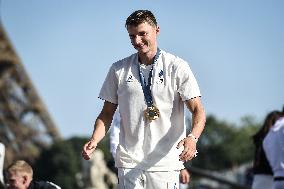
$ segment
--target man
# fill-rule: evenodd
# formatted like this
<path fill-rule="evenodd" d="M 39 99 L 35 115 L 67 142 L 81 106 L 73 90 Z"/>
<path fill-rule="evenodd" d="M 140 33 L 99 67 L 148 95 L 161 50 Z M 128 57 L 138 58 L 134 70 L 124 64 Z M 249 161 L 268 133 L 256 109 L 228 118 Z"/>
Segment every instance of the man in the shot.
<path fill-rule="evenodd" d="M 136 189 L 140 188 L 153 189 L 178 188 L 179 178 L 179 171 L 184 168 L 183 162 L 190 160 L 196 155 L 196 143 L 204 128 L 205 122 L 205 113 L 200 98 L 200 93 L 198 85 L 188 65 L 185 61 L 158 48 L 157 39 L 160 29 L 153 14 L 147 10 L 139 10 L 132 13 L 127 19 L 125 25 L 129 35 L 132 44 L 137 51 L 137 53 L 115 63 L 111 67 L 100 92 L 99 97 L 105 101 L 101 112 L 96 120 L 93 133 L 91 139 L 84 145 L 82 154 L 85 159 L 89 159 L 91 154 L 95 149 L 98 143 L 104 136 L 111 123 L 115 111 L 118 105 L 121 118 L 119 145 L 117 149 L 116 158 L 116 165 L 118 168 L 119 183 L 118 188 Z M 184 124 L 184 103 L 192 113 L 192 133 L 186 138 Z"/>
<path fill-rule="evenodd" d="M 284 106 L 282 112 L 280 112 L 279 117 L 273 126 L 270 128 L 268 133 L 264 139 L 263 143 L 263 147 L 267 158 L 272 169 L 273 173 L 274 181 L 273 180 L 274 189 L 283 189 L 284 187 Z"/>
<path fill-rule="evenodd" d="M 60 189 L 60 187 L 50 182 L 40 181 L 34 181 L 33 178 L 33 170 L 32 168 L 26 161 L 22 160 L 18 160 L 9 166 L 7 170 L 7 175 L 8 189 Z"/>

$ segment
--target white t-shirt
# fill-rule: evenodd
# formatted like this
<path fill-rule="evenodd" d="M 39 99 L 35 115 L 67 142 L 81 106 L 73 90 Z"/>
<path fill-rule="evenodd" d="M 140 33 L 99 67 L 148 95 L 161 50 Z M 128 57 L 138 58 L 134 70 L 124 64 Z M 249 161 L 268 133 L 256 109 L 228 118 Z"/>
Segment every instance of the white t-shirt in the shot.
<path fill-rule="evenodd" d="M 184 116 L 184 101 L 201 96 L 197 82 L 187 62 L 171 54 L 161 50 L 161 53 L 153 67 L 153 73 L 151 89 L 153 102 L 160 111 L 160 117 L 156 120 L 150 122 L 144 118 L 144 111 L 147 107 L 140 81 L 138 65 L 138 54 L 136 53 L 128 57 L 113 64 L 110 69 L 100 92 L 99 98 L 118 105 L 121 118 L 120 133 L 119 143 L 116 156 L 116 167 L 134 168 L 151 171 L 162 171 L 179 170 L 183 168 L 183 162 L 179 161 L 179 155 L 183 149 L 176 149 L 177 143 L 185 137 Z"/>
<path fill-rule="evenodd" d="M 266 156 L 273 171 L 274 178 L 275 177 L 284 177 L 284 117 L 283 117 L 276 121 L 276 122 L 270 129 L 263 142 L 263 146 Z"/>

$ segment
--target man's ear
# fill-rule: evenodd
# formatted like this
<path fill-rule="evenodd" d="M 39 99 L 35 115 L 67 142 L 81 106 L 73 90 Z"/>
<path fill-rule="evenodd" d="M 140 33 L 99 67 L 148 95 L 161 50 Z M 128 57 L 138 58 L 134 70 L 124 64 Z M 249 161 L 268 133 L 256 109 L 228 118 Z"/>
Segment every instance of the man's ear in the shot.
<path fill-rule="evenodd" d="M 160 32 L 160 27 L 158 25 L 156 28 L 156 33 L 159 34 Z"/>
<path fill-rule="evenodd" d="M 23 177 L 23 184 L 26 184 L 28 181 L 28 177 L 29 176 L 25 175 Z"/>

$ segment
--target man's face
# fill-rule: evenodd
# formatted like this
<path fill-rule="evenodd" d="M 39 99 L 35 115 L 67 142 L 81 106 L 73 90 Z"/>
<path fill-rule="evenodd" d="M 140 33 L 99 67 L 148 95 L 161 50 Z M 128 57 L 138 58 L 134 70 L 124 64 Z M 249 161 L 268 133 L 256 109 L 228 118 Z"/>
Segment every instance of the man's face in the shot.
<path fill-rule="evenodd" d="M 142 23 L 137 26 L 131 26 L 131 25 L 127 27 L 127 31 L 128 31 L 131 42 L 133 46 L 138 52 L 140 54 L 146 54 L 150 52 L 155 52 L 157 48 L 157 35 L 158 35 L 160 30 L 159 27 L 156 27 L 152 26 L 146 22 L 145 22 L 143 23 Z"/>
<path fill-rule="evenodd" d="M 8 174 L 8 189 L 27 189 L 26 183 L 27 181 L 24 176 L 20 175 L 21 174 L 12 173 L 10 174 Z"/>

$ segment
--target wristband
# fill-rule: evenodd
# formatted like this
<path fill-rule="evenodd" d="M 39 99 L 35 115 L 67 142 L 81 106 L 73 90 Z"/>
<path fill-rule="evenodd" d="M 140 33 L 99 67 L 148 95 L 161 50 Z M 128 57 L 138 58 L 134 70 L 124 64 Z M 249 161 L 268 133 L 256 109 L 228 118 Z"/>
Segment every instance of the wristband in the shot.
<path fill-rule="evenodd" d="M 198 138 L 193 135 L 191 132 L 188 136 L 189 137 L 193 138 L 196 143 L 198 142 Z"/>

